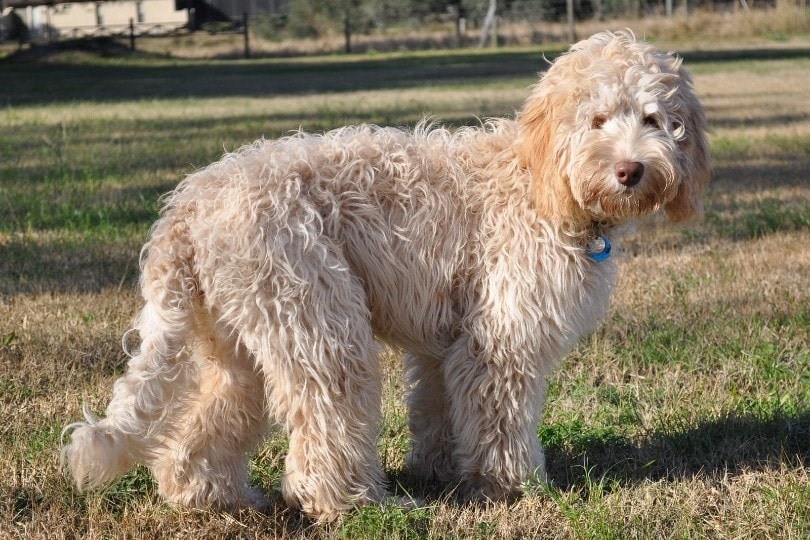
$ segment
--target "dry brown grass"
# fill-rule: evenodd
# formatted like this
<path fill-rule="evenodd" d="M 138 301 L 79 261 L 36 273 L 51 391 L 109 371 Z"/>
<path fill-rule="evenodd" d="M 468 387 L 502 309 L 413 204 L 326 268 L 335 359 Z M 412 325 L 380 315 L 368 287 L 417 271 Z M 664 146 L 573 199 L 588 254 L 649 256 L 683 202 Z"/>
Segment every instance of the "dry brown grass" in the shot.
<path fill-rule="evenodd" d="M 810 22 L 806 7 L 799 1 L 785 1 L 773 8 L 749 10 L 735 9 L 724 11 L 694 10 L 687 15 L 679 8 L 671 18 L 656 15 L 618 17 L 605 20 L 579 20 L 575 26 L 575 36 L 581 38 L 605 29 L 632 28 L 637 34 L 669 46 L 687 45 L 691 47 L 710 48 L 734 48 L 742 40 L 749 46 L 778 47 L 805 40 L 810 30 Z M 455 28 L 449 21 L 444 27 L 388 29 L 385 34 L 355 35 L 352 39 L 352 52 L 375 54 L 380 53 L 453 47 L 455 43 Z M 185 58 L 240 57 L 244 50 L 243 36 L 239 35 L 212 35 L 199 33 L 186 37 L 139 40 L 138 46 L 140 50 Z M 502 19 L 499 24 L 499 43 L 510 47 L 521 46 L 564 44 L 568 38 L 567 23 L 547 22 L 537 15 L 524 18 Z M 343 53 L 346 44 L 341 32 L 315 39 L 270 39 L 255 35 L 249 37 L 252 56 L 284 56 Z M 471 27 L 464 36 L 465 46 L 477 46 L 481 30 Z"/>
<path fill-rule="evenodd" d="M 106 491 L 77 494 L 57 469 L 61 426 L 80 417 L 81 402 L 102 411 L 112 382 L 125 366 L 119 339 L 139 306 L 134 284 L 138 248 L 153 215 L 153 194 L 199 161 L 248 141 L 252 130 L 272 135 L 293 128 L 291 117 L 318 127 L 359 120 L 411 122 L 428 110 L 445 119 L 508 113 L 519 105 L 531 77 L 482 80 L 470 87 L 439 84 L 429 90 L 411 87 L 268 98 L 234 95 L 187 100 L 161 99 L 19 105 L 0 113 L 9 130 L 0 136 L 5 161 L 0 167 L 0 206 L 8 217 L 0 231 L 0 418 L 0 537 L 43 538 L 171 537 L 386 538 L 649 538 L 653 537 L 806 538 L 810 532 L 810 352 L 810 112 L 806 92 L 810 63 L 806 58 L 695 63 L 691 68 L 710 117 L 715 176 L 706 198 L 706 220 L 683 228 L 670 228 L 656 218 L 640 224 L 638 234 L 619 247 L 626 252 L 610 318 L 567 359 L 554 376 L 540 437 L 547 448 L 552 486 L 527 485 L 527 495 L 512 504 L 460 505 L 439 487 L 423 485 L 402 469 L 407 442 L 401 375 L 394 354 L 385 358 L 388 381 L 380 451 L 394 488 L 420 497 L 424 504 L 410 512 L 391 506 L 358 510 L 331 527 L 316 526 L 282 505 L 277 496 L 285 443 L 283 435 L 274 432 L 253 459 L 253 480 L 278 503 L 265 512 L 191 512 L 169 508 L 158 500 L 150 477 L 139 469 Z M 146 210 L 130 202 L 146 195 Z"/>

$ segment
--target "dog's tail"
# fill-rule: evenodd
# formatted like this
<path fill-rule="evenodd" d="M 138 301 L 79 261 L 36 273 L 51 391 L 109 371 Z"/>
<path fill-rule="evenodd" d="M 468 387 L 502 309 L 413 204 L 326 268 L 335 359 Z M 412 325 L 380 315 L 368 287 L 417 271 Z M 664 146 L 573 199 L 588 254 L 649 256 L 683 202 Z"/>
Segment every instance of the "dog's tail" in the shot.
<path fill-rule="evenodd" d="M 133 327 L 141 337 L 140 349 L 132 354 L 126 373 L 115 382 L 112 398 L 102 419 L 94 417 L 85 406 L 84 412 L 85 420 L 68 425 L 63 431 L 62 437 L 71 432 L 71 442 L 62 448 L 61 463 L 67 467 L 79 488 L 96 488 L 110 483 L 130 469 L 135 462 L 146 461 L 161 451 L 160 433 L 162 424 L 179 406 L 189 372 L 189 355 L 186 347 L 192 334 L 198 293 L 197 281 L 193 274 L 193 250 L 185 221 L 172 218 L 171 211 L 156 223 L 149 242 L 142 253 L 141 289 L 146 302 Z M 128 353 L 125 334 L 124 349 Z"/>

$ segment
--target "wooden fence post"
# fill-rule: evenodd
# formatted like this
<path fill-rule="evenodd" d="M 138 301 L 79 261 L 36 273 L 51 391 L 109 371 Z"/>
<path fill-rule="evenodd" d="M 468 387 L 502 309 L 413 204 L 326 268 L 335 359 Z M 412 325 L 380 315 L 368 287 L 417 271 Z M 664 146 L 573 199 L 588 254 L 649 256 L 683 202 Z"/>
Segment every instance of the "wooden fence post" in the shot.
<path fill-rule="evenodd" d="M 567 18 L 567 35 L 569 44 L 575 42 L 574 15 L 574 5 L 573 0 L 567 0 L 566 4 Z"/>
<path fill-rule="evenodd" d="M 136 49 L 135 42 L 135 29 L 134 22 L 133 18 L 129 18 L 129 34 L 130 48 L 133 53 Z"/>
<path fill-rule="evenodd" d="M 248 12 L 243 12 L 243 21 L 244 43 L 244 55 L 246 59 L 250 57 L 249 36 L 248 17 Z"/>
<path fill-rule="evenodd" d="M 352 24 L 350 11 L 352 6 L 347 6 L 344 15 L 344 48 L 345 54 L 351 54 L 352 50 L 351 45 Z"/>

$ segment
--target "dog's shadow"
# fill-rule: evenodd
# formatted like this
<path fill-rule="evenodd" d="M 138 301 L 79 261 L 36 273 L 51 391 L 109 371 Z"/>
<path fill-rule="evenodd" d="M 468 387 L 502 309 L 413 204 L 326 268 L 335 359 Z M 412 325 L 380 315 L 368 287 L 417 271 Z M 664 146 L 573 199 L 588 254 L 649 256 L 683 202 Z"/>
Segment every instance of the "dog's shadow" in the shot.
<path fill-rule="evenodd" d="M 555 440 L 541 436 L 545 452 L 549 484 L 555 489 L 586 491 L 596 482 L 604 492 L 648 482 L 688 480 L 700 476 L 719 479 L 754 471 L 774 470 L 784 466 L 801 467 L 810 462 L 810 409 L 797 414 L 777 413 L 760 417 L 729 415 L 691 425 L 656 431 L 645 437 L 624 437 L 613 435 L 566 437 Z M 457 498 L 454 486 L 426 481 L 409 473 L 407 469 L 389 470 L 389 486 L 394 496 L 392 501 L 412 502 L 415 508 L 438 504 L 463 506 L 471 503 Z M 272 516 L 289 532 L 308 530 L 316 524 L 297 510 L 286 508 L 277 486 L 260 486 L 268 497 L 268 506 L 259 510 L 257 515 Z M 134 495 L 155 491 L 156 486 L 142 466 L 128 475 L 106 494 L 105 500 L 111 511 L 121 511 Z M 127 488 L 130 484 L 142 486 L 136 490 Z"/>
<path fill-rule="evenodd" d="M 762 417 L 729 415 L 676 429 L 658 430 L 644 437 L 631 439 L 617 436 L 585 438 L 574 444 L 553 444 L 545 447 L 549 480 L 556 487 L 563 490 L 586 487 L 589 482 L 605 480 L 604 484 L 622 487 L 648 481 L 692 479 L 698 476 L 717 477 L 738 475 L 744 472 L 777 468 L 784 464 L 795 466 L 810 462 L 810 409 L 796 414 L 778 413 Z"/>
<path fill-rule="evenodd" d="M 674 429 L 656 431 L 644 437 L 626 438 L 618 436 L 575 437 L 576 442 L 544 442 L 549 484 L 562 491 L 587 489 L 595 482 L 600 483 L 603 490 L 631 487 L 644 482 L 688 480 L 699 476 L 718 478 L 738 475 L 748 471 L 777 469 L 784 465 L 799 467 L 810 462 L 810 409 L 796 414 L 778 413 L 762 417 L 729 415 Z M 406 495 L 427 503 L 454 500 L 452 488 L 423 482 L 404 471 L 391 476 L 399 495 Z"/>

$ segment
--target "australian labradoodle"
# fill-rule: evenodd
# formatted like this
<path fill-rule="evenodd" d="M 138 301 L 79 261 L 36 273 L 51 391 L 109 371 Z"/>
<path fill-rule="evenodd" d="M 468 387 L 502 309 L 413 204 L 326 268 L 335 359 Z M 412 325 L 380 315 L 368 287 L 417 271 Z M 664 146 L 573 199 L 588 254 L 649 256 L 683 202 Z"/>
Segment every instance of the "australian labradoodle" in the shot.
<path fill-rule="evenodd" d="M 262 496 L 249 486 L 246 456 L 258 443 L 269 418 L 285 427 L 290 439 L 281 491 L 286 502 L 324 520 L 354 506 L 386 498 L 385 480 L 376 445 L 381 415 L 381 375 L 378 339 L 404 349 L 412 448 L 408 467 L 427 478 L 454 483 L 465 497 L 502 498 L 518 492 L 529 475 L 544 474 L 544 457 L 536 435 L 548 373 L 605 314 L 617 264 L 609 252 L 621 224 L 663 209 L 671 221 L 686 220 L 700 211 L 699 196 L 709 176 L 705 115 L 681 60 L 634 38 L 630 32 L 602 32 L 575 45 L 548 68 L 515 118 L 490 120 L 485 127 L 449 131 L 424 124 L 412 131 L 363 125 L 316 135 L 301 133 L 273 141 L 261 140 L 188 177 L 172 192 L 143 252 L 141 286 L 145 304 L 135 323 L 141 345 L 116 383 L 103 420 L 85 411 L 86 421 L 67 426 L 73 434 L 62 455 L 79 487 L 102 487 L 141 461 L 150 467 L 166 500 L 191 507 L 257 505 Z"/>

